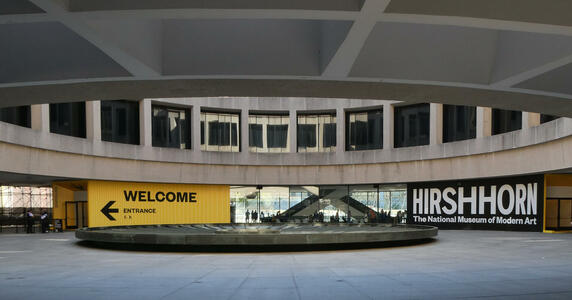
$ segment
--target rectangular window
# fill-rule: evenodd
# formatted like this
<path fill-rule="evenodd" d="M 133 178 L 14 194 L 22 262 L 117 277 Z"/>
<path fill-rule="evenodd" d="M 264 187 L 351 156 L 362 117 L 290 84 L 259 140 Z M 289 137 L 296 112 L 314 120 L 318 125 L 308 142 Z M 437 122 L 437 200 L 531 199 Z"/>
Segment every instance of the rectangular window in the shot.
<path fill-rule="evenodd" d="M 86 138 L 86 121 L 85 102 L 74 102 L 72 103 L 66 103 L 50 104 L 50 132 L 65 135 Z"/>
<path fill-rule="evenodd" d="M 330 152 L 335 151 L 336 139 L 335 141 L 336 119 L 335 114 L 306 114 L 302 113 L 297 116 L 297 146 L 298 152 Z"/>
<path fill-rule="evenodd" d="M 500 134 L 513 131 L 518 130 L 522 128 L 522 112 L 518 111 L 507 110 L 497 109 L 492 109 L 492 135 Z"/>
<path fill-rule="evenodd" d="M 288 115 L 261 115 L 255 114 L 249 116 L 249 147 L 251 152 L 270 152 L 274 153 L 283 152 L 289 152 L 289 119 Z"/>
<path fill-rule="evenodd" d="M 271 124 L 267 125 L 267 132 L 268 148 L 285 148 L 287 144 L 287 139 L 288 125 L 269 125 Z"/>
<path fill-rule="evenodd" d="M 161 147 L 185 149 L 191 149 L 190 120 L 190 109 L 152 105 L 152 143 L 154 147 Z"/>
<path fill-rule="evenodd" d="M 117 100 L 112 100 L 108 101 L 101 101 L 101 135 L 103 141 L 138 145 L 140 136 L 139 125 L 139 104 L 137 101 Z"/>
<path fill-rule="evenodd" d="M 429 145 L 430 108 L 429 104 L 418 104 L 415 105 L 395 107 L 394 112 L 394 145 L 396 148 L 401 147 L 406 147 L 424 145 Z"/>
<path fill-rule="evenodd" d="M 262 124 L 249 124 L 249 147 L 252 147 L 263 148 L 263 147 L 262 130 L 263 132 Z"/>
<path fill-rule="evenodd" d="M 346 150 L 350 151 L 357 150 L 365 150 L 382 149 L 383 145 L 383 109 L 374 109 L 372 110 L 353 112 L 347 112 L 346 117 Z"/>
<path fill-rule="evenodd" d="M 335 151 L 334 150 L 336 146 L 336 127 L 335 118 L 333 122 L 334 123 L 328 123 L 324 124 L 324 128 L 323 143 L 324 148 L 331 148 L 331 151 Z"/>
<path fill-rule="evenodd" d="M 240 121 L 240 113 L 201 111 L 201 150 L 206 151 L 233 152 L 240 152 L 239 133 L 238 129 Z"/>
<path fill-rule="evenodd" d="M 540 122 L 541 124 L 545 123 L 558 119 L 559 117 L 551 115 L 541 114 L 540 117 Z"/>
<path fill-rule="evenodd" d="M 0 109 L 0 121 L 5 122 L 16 125 L 31 128 L 31 106 L 19 106 L 17 107 L 8 107 Z"/>
<path fill-rule="evenodd" d="M 443 143 L 472 139 L 476 137 L 476 107 L 451 105 L 443 105 Z"/>

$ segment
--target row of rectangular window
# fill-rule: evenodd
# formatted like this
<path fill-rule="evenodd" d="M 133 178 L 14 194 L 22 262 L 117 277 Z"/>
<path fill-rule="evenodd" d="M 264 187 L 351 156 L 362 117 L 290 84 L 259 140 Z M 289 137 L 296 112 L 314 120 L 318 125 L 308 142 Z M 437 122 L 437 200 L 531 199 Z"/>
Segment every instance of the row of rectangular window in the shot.
<path fill-rule="evenodd" d="M 139 102 L 114 99 L 113 101 L 101 101 L 101 128 L 102 140 L 106 141 L 130 144 L 139 144 Z M 157 147 L 164 147 L 186 149 L 191 149 L 191 136 L 190 109 L 166 106 L 152 105 L 152 146 Z M 201 111 L 201 151 L 240 152 L 240 113 Z M 288 115 L 275 115 L 251 114 L 248 119 L 249 145 L 249 152 L 273 153 L 289 152 L 290 131 Z M 383 149 L 383 108 L 360 111 L 351 111 L 346 113 L 346 151 Z M 297 119 L 297 152 L 334 152 L 336 145 L 336 114 L 298 114 Z M 395 107 L 394 130 L 394 148 L 429 144 L 429 104 L 412 105 Z M 450 142 L 476 138 L 476 107 L 449 105 L 443 105 L 443 142 Z M 50 104 L 50 132 L 86 138 L 85 113 L 85 101 L 72 103 Z M 492 135 L 522 129 L 522 112 L 516 111 L 492 109 Z M 31 127 L 31 117 L 30 106 L 0 108 L 0 121 L 27 127 Z M 541 115 L 541 123 L 552 121 L 558 117 Z"/>

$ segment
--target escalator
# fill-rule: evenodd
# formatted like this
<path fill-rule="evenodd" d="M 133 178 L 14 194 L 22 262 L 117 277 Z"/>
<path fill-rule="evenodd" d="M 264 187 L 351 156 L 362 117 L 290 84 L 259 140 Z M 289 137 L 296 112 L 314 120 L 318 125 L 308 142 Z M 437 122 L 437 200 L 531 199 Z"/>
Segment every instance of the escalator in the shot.
<path fill-rule="evenodd" d="M 289 221 L 293 219 L 304 218 L 312 215 L 325 207 L 330 205 L 342 212 L 348 212 L 348 209 L 353 218 L 362 218 L 367 215 L 370 218 L 379 219 L 379 214 L 374 210 L 355 199 L 349 196 L 347 196 L 346 191 L 338 189 L 320 189 L 319 196 L 314 194 L 311 195 L 282 213 L 276 217 L 282 222 Z"/>

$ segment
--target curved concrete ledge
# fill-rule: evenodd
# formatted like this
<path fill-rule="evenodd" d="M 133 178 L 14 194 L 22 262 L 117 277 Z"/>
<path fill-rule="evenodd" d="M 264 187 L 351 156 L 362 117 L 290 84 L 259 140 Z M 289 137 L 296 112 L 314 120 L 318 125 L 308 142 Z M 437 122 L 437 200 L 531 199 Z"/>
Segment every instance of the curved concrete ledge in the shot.
<path fill-rule="evenodd" d="M 142 182 L 241 185 L 317 185 L 392 183 L 443 180 L 455 180 L 490 177 L 511 176 L 540 173 L 546 173 L 572 168 L 572 135 L 563 138 L 540 144 L 503 151 L 482 154 L 438 159 L 370 164 L 307 166 L 257 166 L 209 164 L 171 163 L 100 157 L 45 150 L 0 142 L 0 165 L 4 172 L 76 179 L 85 179 Z"/>
<path fill-rule="evenodd" d="M 262 246 L 285 245 L 318 245 L 395 242 L 430 239 L 437 237 L 438 229 L 432 226 L 410 225 L 364 224 L 285 224 L 277 225 L 225 224 L 217 225 L 205 224 L 203 225 L 165 225 L 85 228 L 77 230 L 75 234 L 78 239 L 95 242 L 143 245 L 206 246 L 255 245 Z"/>
<path fill-rule="evenodd" d="M 269 76 L 240 79 L 171 79 L 163 75 L 162 80 L 142 80 L 135 78 L 102 78 L 38 82 L 32 85 L 22 86 L 12 86 L 0 85 L 0 107 L 62 102 L 85 101 L 79 99 L 128 99 L 231 96 L 236 97 L 301 97 L 394 100 L 403 101 L 411 104 L 427 102 L 427 98 L 436 103 L 490 107 L 513 110 L 530 111 L 565 117 L 572 117 L 572 108 L 569 96 L 560 97 L 525 93 L 520 90 L 513 91 L 491 90 L 489 85 L 450 86 L 415 83 L 378 82 L 366 82 L 358 80 L 350 81 L 334 81 L 324 80 L 318 77 L 294 76 L 284 79 L 285 76 Z"/>

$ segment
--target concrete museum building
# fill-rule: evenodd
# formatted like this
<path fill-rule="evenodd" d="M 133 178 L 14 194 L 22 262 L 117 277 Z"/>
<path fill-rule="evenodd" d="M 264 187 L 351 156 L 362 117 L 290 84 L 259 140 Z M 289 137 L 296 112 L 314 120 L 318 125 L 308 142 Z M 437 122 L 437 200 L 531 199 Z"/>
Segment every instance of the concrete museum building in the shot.
<path fill-rule="evenodd" d="M 52 215 L 67 229 L 118 225 L 271 222 L 386 222 L 435 225 L 441 228 L 546 231 L 572 230 L 572 5 L 571 1 L 496 0 L 339 0 L 238 1 L 92 0 L 2 0 L 0 6 L 0 184 L 52 186 Z"/>

